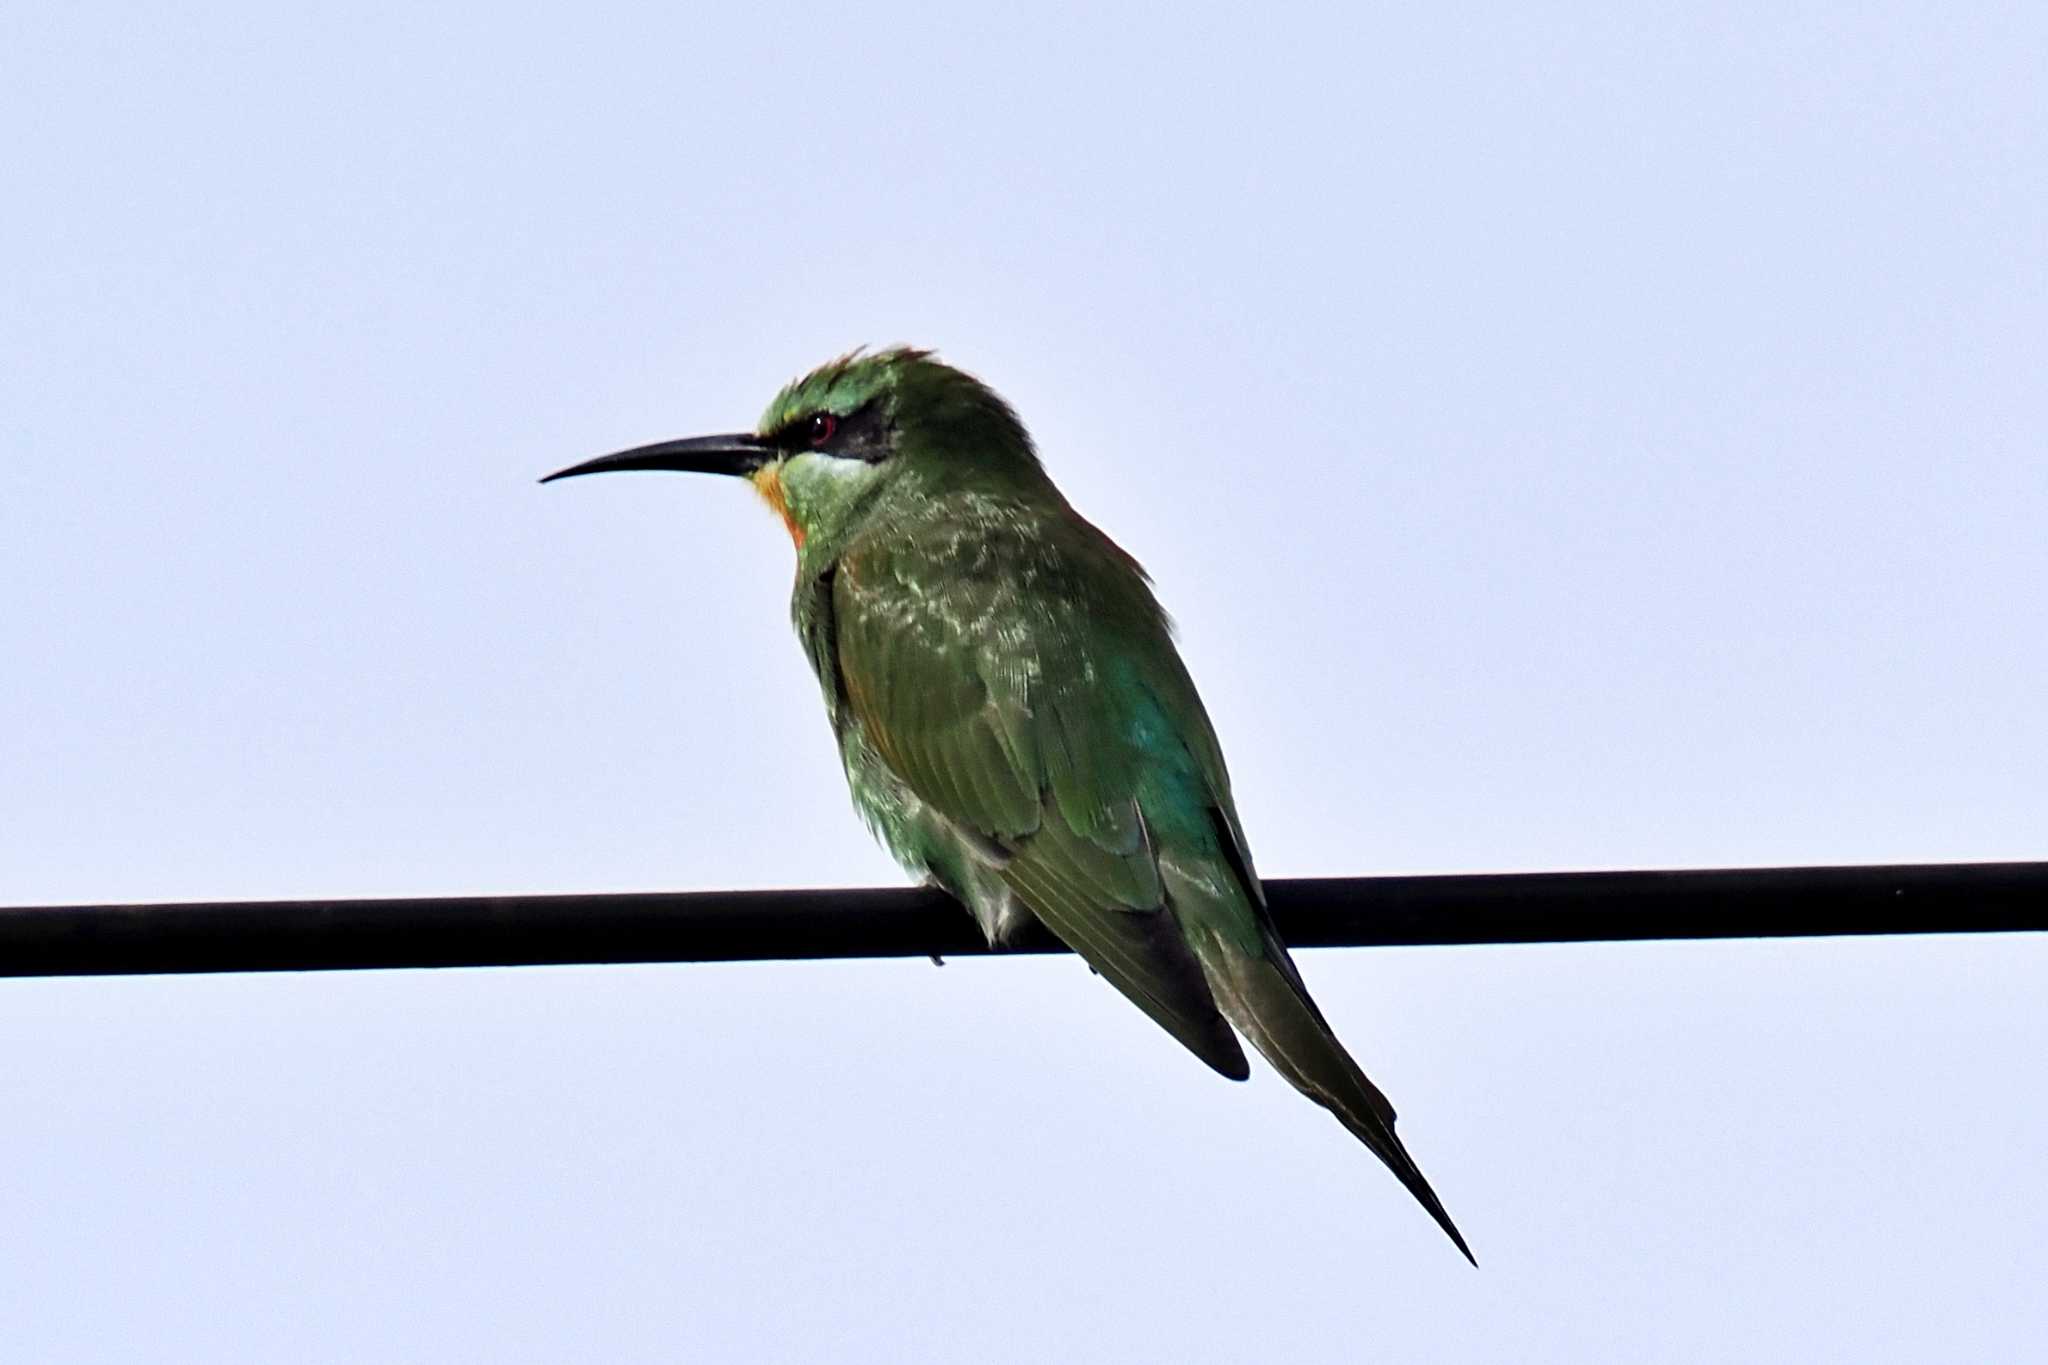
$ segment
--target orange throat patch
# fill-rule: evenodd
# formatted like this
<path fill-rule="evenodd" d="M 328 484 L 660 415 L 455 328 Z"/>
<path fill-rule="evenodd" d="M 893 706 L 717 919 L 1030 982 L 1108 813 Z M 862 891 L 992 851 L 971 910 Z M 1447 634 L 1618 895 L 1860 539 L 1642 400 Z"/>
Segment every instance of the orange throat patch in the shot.
<path fill-rule="evenodd" d="M 802 549 L 805 538 L 804 530 L 792 515 L 787 502 L 786 492 L 781 477 L 780 461 L 764 465 L 749 476 L 749 481 L 764 500 L 782 520 L 798 550 Z"/>

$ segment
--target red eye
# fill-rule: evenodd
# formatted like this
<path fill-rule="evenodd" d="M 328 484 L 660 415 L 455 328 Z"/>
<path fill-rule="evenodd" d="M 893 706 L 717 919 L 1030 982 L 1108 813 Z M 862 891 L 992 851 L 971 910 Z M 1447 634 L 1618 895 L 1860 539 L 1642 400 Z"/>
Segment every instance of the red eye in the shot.
<path fill-rule="evenodd" d="M 806 441 L 811 448 L 821 448 L 833 438 L 838 428 L 838 419 L 833 414 L 821 412 L 812 414 L 808 420 L 805 433 Z"/>

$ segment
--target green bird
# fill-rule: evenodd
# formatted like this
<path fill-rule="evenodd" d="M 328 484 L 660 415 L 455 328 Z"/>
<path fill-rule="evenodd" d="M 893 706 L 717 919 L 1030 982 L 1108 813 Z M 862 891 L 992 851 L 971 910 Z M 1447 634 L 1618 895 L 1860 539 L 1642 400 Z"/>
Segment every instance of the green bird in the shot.
<path fill-rule="evenodd" d="M 1326 1108 L 1385 1163 L 1468 1258 L 1470 1249 L 1394 1131 L 1395 1111 L 1337 1040 L 1273 927 L 1234 802 L 1221 748 L 1144 570 L 1059 493 L 1015 412 L 984 383 L 920 350 L 896 349 L 843 356 L 784 387 L 752 433 L 698 437 L 644 446 L 579 464 L 542 481 L 611 471 L 674 470 L 744 477 L 784 520 L 797 550 L 792 620 L 819 683 L 856 809 L 910 874 L 944 888 L 973 914 L 996 946 L 1035 918 L 1210 1067 L 1236 1081 L 1249 1075 L 1233 1024 L 1291 1084 Z"/>

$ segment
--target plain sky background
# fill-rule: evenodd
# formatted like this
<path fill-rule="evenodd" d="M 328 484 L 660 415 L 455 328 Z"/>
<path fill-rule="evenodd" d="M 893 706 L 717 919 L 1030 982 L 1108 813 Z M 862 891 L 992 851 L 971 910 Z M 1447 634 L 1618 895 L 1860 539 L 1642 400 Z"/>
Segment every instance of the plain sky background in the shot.
<path fill-rule="evenodd" d="M 535 487 L 538 474 L 621 445 L 749 425 L 779 383 L 855 343 L 933 345 L 1013 399 L 1067 491 L 1153 570 L 1224 739 L 1253 843 L 1268 875 L 2048 857 L 2048 377 L 2048 13 L 2040 6 L 1213 8 L 311 6 L 119 7 L 14 3 L 0 11 L 0 903 L 873 884 L 899 880 L 849 812 L 813 684 L 784 622 L 791 553 L 776 522 L 734 484 L 650 475 Z M 1889 941 L 1312 952 L 1301 965 L 1481 1257 L 1470 1269 L 1371 1157 L 1268 1072 L 1226 1085 L 1070 959 L 0 982 L 0 1352 L 19 1362 L 762 1360 L 1182 1361 L 1993 1360 L 2035 1355 L 2048 1329 L 2048 940 L 1942 937 Z"/>

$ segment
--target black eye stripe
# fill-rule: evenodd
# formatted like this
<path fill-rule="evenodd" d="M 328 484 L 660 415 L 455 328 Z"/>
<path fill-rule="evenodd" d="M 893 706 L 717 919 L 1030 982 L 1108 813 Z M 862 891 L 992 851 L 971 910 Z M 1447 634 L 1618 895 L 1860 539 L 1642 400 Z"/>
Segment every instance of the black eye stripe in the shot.
<path fill-rule="evenodd" d="M 777 447 L 792 453 L 812 451 L 875 463 L 887 458 L 892 451 L 891 432 L 877 404 L 872 401 L 843 416 L 824 409 L 813 410 L 791 418 L 776 429 L 770 438 Z"/>

